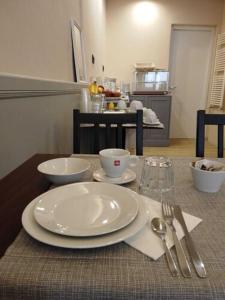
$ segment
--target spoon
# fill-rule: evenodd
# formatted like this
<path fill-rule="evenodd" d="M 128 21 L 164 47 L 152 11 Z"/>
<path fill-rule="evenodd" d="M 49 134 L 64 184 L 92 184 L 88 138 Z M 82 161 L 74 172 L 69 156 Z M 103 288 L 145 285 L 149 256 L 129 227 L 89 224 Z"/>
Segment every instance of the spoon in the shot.
<path fill-rule="evenodd" d="M 162 219 L 158 218 L 153 218 L 151 222 L 151 226 L 154 233 L 162 240 L 164 248 L 166 255 L 168 265 L 171 272 L 172 276 L 178 276 L 178 270 L 174 260 L 170 251 L 167 245 L 165 237 L 167 232 L 167 229 L 166 224 Z"/>

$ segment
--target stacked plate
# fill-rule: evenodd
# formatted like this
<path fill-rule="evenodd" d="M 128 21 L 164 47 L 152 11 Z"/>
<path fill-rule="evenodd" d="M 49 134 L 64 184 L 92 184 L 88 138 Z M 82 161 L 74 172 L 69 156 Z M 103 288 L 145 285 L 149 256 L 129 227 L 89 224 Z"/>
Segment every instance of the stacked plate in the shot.
<path fill-rule="evenodd" d="M 86 182 L 80 182 L 59 187 L 51 190 L 41 195 L 32 201 L 25 209 L 22 216 L 22 223 L 25 230 L 34 238 L 44 243 L 55 246 L 67 248 L 92 248 L 105 246 L 120 242 L 134 235 L 145 225 L 147 218 L 145 207 L 139 195 L 129 189 L 116 185 L 108 183 Z"/>

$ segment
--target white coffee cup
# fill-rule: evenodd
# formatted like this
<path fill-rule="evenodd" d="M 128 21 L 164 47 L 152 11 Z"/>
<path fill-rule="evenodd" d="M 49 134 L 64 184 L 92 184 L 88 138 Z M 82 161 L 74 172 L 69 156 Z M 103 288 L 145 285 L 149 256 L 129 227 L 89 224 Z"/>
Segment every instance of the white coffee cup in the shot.
<path fill-rule="evenodd" d="M 100 161 L 101 165 L 105 172 L 108 177 L 120 177 L 126 169 L 128 165 L 130 158 L 130 153 L 128 150 L 122 149 L 110 148 L 112 149 L 105 149 L 100 151 L 99 154 Z"/>

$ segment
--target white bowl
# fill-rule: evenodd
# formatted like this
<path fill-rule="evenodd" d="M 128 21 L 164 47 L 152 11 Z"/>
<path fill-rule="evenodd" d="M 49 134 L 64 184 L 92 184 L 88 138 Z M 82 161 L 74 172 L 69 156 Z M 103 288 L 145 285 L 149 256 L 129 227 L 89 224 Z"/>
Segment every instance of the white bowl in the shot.
<path fill-rule="evenodd" d="M 143 118 L 146 122 L 147 123 L 153 123 L 153 124 L 158 122 L 160 120 L 157 117 L 156 113 L 152 110 L 150 109 L 146 109 L 144 110 L 143 111 Z"/>
<path fill-rule="evenodd" d="M 190 167 L 192 174 L 194 185 L 199 191 L 207 192 L 209 193 L 213 193 L 218 192 L 225 180 L 225 171 L 210 171 L 202 170 L 193 166 L 191 162 Z M 221 163 L 213 160 L 213 164 L 217 167 L 224 167 L 224 164 Z"/>
<path fill-rule="evenodd" d="M 143 105 L 141 101 L 133 100 L 132 100 L 130 104 L 130 109 L 136 111 L 136 110 L 140 110 L 143 109 Z"/>
<path fill-rule="evenodd" d="M 75 182 L 81 180 L 85 173 L 90 167 L 90 163 L 84 159 L 76 158 L 68 157 L 70 158 L 59 158 L 46 161 L 40 164 L 37 168 L 39 172 L 45 175 L 48 180 L 55 184 L 66 184 Z"/>

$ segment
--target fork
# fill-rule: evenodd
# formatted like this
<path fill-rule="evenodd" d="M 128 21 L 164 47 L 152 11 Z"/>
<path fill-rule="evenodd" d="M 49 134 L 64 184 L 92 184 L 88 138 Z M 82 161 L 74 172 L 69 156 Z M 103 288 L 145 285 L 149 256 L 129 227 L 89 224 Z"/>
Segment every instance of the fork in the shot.
<path fill-rule="evenodd" d="M 191 277 L 191 272 L 189 264 L 182 246 L 177 236 L 176 229 L 173 223 L 174 217 L 174 209 L 172 205 L 171 205 L 166 201 L 162 201 L 162 211 L 163 217 L 166 222 L 169 226 L 172 232 L 174 242 L 177 255 L 178 262 L 181 270 L 182 275 L 185 277 Z"/>

